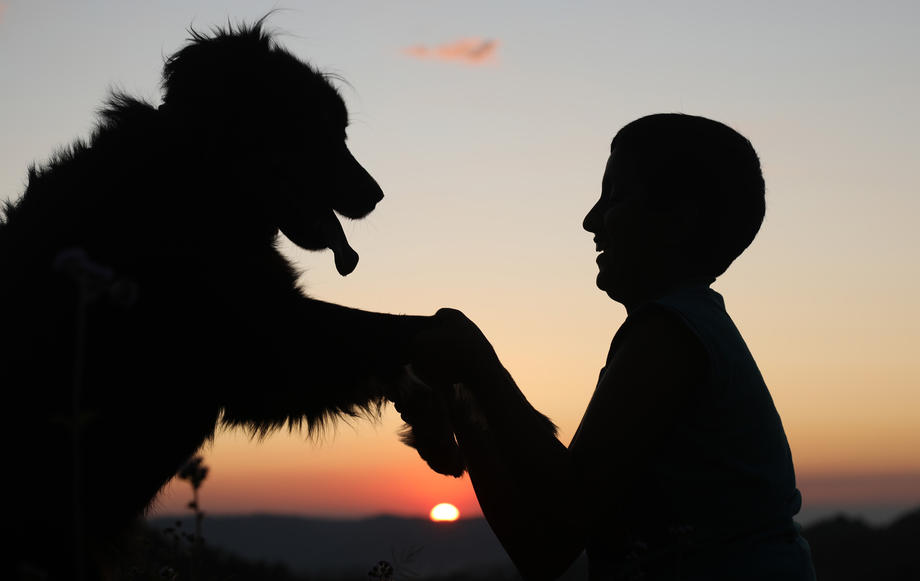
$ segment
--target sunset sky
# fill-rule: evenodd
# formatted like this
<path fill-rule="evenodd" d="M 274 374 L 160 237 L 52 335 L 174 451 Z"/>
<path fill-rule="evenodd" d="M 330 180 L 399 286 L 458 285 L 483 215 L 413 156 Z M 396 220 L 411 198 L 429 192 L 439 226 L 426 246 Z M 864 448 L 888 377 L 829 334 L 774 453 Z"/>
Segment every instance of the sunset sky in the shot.
<path fill-rule="evenodd" d="M 613 334 L 626 312 L 594 287 L 596 252 L 580 221 L 597 198 L 610 140 L 619 127 L 647 113 L 680 111 L 719 119 L 748 136 L 761 156 L 767 187 L 767 218 L 756 242 L 715 285 L 758 361 L 784 422 L 807 510 L 846 509 L 865 515 L 870 507 L 902 508 L 920 504 L 920 210 L 920 44 L 916 39 L 920 2 L 863 2 L 635 2 L 229 1 L 4 1 L 0 7 L 0 199 L 16 198 L 23 190 L 27 166 L 89 131 L 107 89 L 118 88 L 156 102 L 163 58 L 183 46 L 187 28 L 253 20 L 277 7 L 269 23 L 288 50 L 347 81 L 339 86 L 351 112 L 350 148 L 388 194 L 369 219 L 344 225 L 361 261 L 353 275 L 339 277 L 330 252 L 312 253 L 284 246 L 304 272 L 303 285 L 314 297 L 372 310 L 430 315 L 441 306 L 459 307 L 482 328 L 530 401 L 557 423 L 568 443 L 586 406 Z M 239 432 L 222 432 L 204 452 L 211 472 L 202 490 L 202 507 L 210 513 L 273 512 L 344 516 L 386 513 L 423 516 L 439 501 L 456 504 L 464 517 L 479 514 L 469 482 L 436 475 L 395 437 L 400 420 L 389 408 L 380 422 L 345 422 L 312 443 L 301 434 L 278 433 L 258 444 Z M 177 482 L 161 496 L 157 512 L 180 512 L 191 495 L 187 484 Z"/>

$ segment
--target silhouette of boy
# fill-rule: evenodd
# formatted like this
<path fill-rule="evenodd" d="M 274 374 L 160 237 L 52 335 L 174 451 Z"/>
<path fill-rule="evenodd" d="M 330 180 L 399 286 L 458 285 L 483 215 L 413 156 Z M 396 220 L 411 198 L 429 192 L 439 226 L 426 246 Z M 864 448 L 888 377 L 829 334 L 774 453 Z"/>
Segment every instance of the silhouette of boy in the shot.
<path fill-rule="evenodd" d="M 759 160 L 749 141 L 726 125 L 704 118 L 679 114 L 657 114 L 630 122 L 614 137 L 599 200 L 584 218 L 584 228 L 593 234 L 598 254 L 597 286 L 627 308 L 627 319 L 616 333 L 592 398 L 571 444 L 565 448 L 543 417 L 530 406 L 478 328 L 458 311 L 443 308 L 436 316 L 442 324 L 418 336 L 412 369 L 432 385 L 453 385 L 451 413 L 456 436 L 484 515 L 525 579 L 554 579 L 585 549 L 590 579 L 797 580 L 815 579 L 809 550 L 792 519 L 801 506 L 790 451 L 779 416 L 755 362 L 711 284 L 754 239 L 764 217 L 764 185 Z"/>

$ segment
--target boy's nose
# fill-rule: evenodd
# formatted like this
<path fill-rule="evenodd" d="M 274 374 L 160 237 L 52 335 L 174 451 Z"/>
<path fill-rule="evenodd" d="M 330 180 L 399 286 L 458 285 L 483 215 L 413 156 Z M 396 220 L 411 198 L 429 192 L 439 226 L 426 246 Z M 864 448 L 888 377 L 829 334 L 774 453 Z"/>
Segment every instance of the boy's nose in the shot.
<path fill-rule="evenodd" d="M 583 228 L 587 231 L 593 233 L 597 233 L 599 229 L 598 224 L 599 207 L 600 202 L 598 202 L 588 212 L 583 221 Z"/>

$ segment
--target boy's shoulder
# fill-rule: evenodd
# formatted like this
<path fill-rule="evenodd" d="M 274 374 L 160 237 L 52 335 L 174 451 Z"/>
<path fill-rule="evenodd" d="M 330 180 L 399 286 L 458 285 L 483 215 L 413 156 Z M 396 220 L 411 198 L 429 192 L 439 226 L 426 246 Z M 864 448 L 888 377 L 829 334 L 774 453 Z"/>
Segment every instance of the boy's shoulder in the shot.
<path fill-rule="evenodd" d="M 706 348 L 698 335 L 678 313 L 657 302 L 653 301 L 641 305 L 631 312 L 614 337 L 607 366 L 621 362 L 629 367 L 650 368 L 662 366 L 669 369 L 693 375 L 703 372 L 708 364 L 708 358 Z"/>

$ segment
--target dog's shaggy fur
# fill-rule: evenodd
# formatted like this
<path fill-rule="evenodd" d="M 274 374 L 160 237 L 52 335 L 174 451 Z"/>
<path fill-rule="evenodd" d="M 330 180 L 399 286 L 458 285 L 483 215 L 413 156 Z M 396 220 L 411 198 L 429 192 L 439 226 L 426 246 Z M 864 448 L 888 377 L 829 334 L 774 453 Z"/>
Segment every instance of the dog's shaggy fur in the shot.
<path fill-rule="evenodd" d="M 296 287 L 296 273 L 275 247 L 278 230 L 305 249 L 332 248 L 338 270 L 347 275 L 357 262 L 334 213 L 361 219 L 383 198 L 379 186 L 349 153 L 345 143 L 347 112 L 343 101 L 327 78 L 277 45 L 260 23 L 199 35 L 166 62 L 163 76 L 164 102 L 158 107 L 118 94 L 111 97 L 91 138 L 56 154 L 50 162 L 30 170 L 27 188 L 0 220 L 0 378 L 7 404 L 4 425 L 12 518 L 5 522 L 15 541 L 6 543 L 19 564 L 63 579 L 74 574 L 72 550 L 85 559 L 90 576 L 98 574 L 91 562 L 146 506 L 177 469 L 213 433 L 219 420 L 263 434 L 286 425 L 320 426 L 325 418 L 377 409 L 385 397 L 398 398 L 394 383 L 408 357 L 408 344 L 429 318 L 369 313 L 308 299 Z M 407 437 L 438 471 L 459 475 L 463 469 L 451 434 L 434 422 Z"/>

